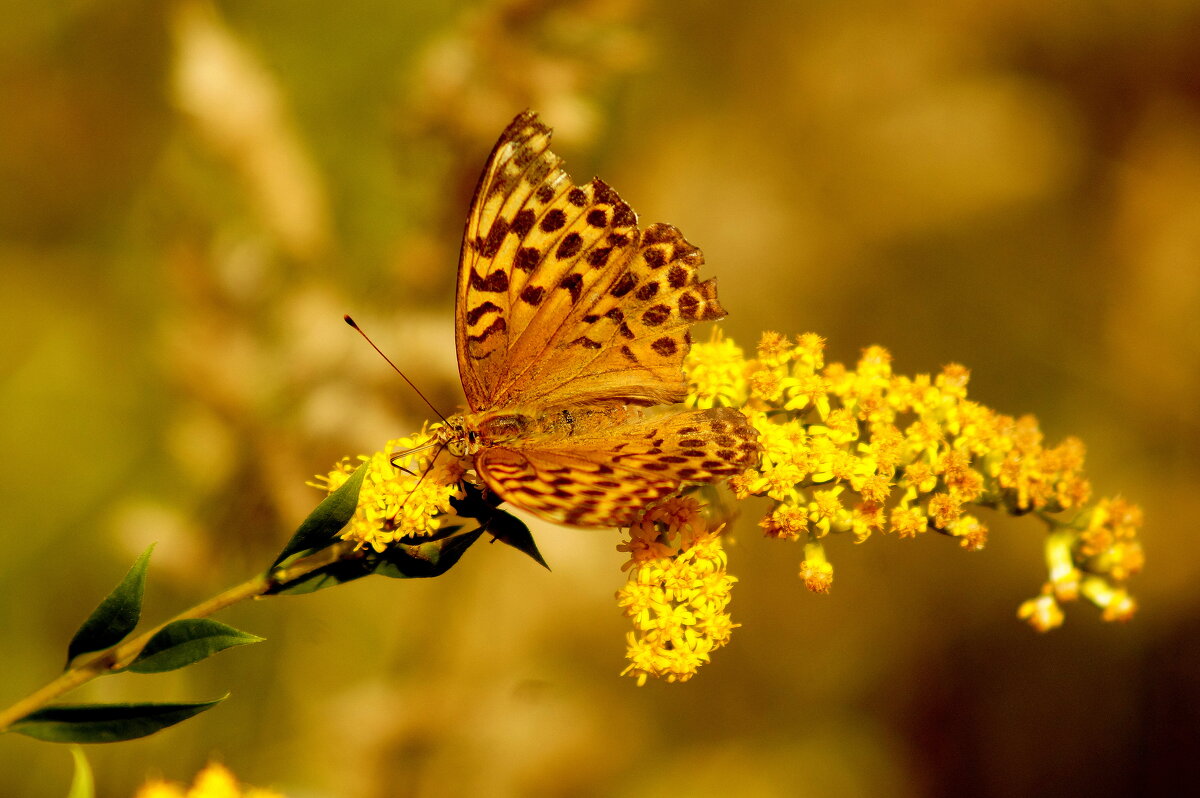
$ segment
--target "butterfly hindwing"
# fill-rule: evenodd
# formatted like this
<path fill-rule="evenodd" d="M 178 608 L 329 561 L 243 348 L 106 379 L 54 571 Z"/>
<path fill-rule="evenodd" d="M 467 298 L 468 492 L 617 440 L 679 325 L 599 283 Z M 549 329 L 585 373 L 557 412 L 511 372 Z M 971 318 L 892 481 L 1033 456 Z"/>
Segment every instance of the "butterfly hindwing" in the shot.
<path fill-rule="evenodd" d="M 506 500 L 551 521 L 578 526 L 630 526 L 647 505 L 678 490 L 684 482 L 706 482 L 740 473 L 757 462 L 758 450 L 751 425 L 742 413 L 729 407 L 679 412 L 630 422 L 550 444 L 531 441 L 528 447 L 507 446 L 488 448 L 476 456 L 475 465 L 484 482 Z"/>

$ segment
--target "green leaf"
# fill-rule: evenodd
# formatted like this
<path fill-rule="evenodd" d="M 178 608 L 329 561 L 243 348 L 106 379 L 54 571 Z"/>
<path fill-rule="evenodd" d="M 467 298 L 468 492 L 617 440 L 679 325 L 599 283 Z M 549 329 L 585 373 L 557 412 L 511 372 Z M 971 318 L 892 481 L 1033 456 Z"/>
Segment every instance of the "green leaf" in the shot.
<path fill-rule="evenodd" d="M 438 576 L 446 572 L 457 563 L 468 548 L 478 540 L 484 530 L 479 528 L 469 532 L 441 540 L 415 545 L 398 545 L 391 547 L 381 554 L 381 562 L 375 572 L 382 576 L 393 578 L 428 578 Z"/>
<path fill-rule="evenodd" d="M 279 582 L 265 592 L 265 595 L 296 595 L 310 593 L 352 581 L 372 574 L 377 564 L 372 553 L 364 551 L 354 552 L 354 557 L 339 560 L 307 573 L 287 582 Z"/>
<path fill-rule="evenodd" d="M 482 523 L 487 520 L 503 500 L 495 493 L 485 496 L 481 489 L 468 483 L 464 483 L 464 496 L 460 498 L 453 498 L 449 501 L 456 514 L 460 517 L 477 519 Z"/>
<path fill-rule="evenodd" d="M 330 544 L 336 537 L 338 532 L 349 522 L 355 511 L 362 482 L 366 472 L 367 463 L 363 463 L 350 476 L 345 483 L 324 499 L 302 523 L 272 564 L 272 569 L 295 554 L 318 550 Z"/>
<path fill-rule="evenodd" d="M 10 726 L 8 730 L 44 741 L 70 743 L 99 743 L 118 742 L 143 737 L 180 722 L 209 709 L 227 698 L 228 694 L 216 700 L 201 702 L 51 706 L 34 712 Z"/>
<path fill-rule="evenodd" d="M 498 540 L 526 554 L 549 571 L 548 565 L 537 548 L 530 531 L 523 521 L 505 511 L 498 509 L 502 499 L 494 494 L 486 497 L 479 488 L 466 485 L 464 498 L 452 500 L 452 505 L 459 516 L 473 518 L 479 521 L 481 527 Z"/>
<path fill-rule="evenodd" d="M 171 623 L 155 634 L 128 669 L 138 673 L 159 673 L 181 668 L 198 662 L 220 651 L 233 647 L 263 641 L 261 637 L 246 633 L 224 624 L 210 619 L 186 619 Z"/>
<path fill-rule="evenodd" d="M 524 553 L 547 570 L 551 570 L 536 546 L 531 532 L 525 523 L 518 518 L 505 511 L 496 509 L 484 526 L 485 531 L 492 535 L 500 542 L 510 546 Z"/>
<path fill-rule="evenodd" d="M 483 530 L 478 528 L 469 532 L 431 539 L 419 544 L 392 544 L 384 552 L 362 551 L 353 559 L 344 559 L 302 576 L 290 582 L 281 584 L 268 591 L 268 595 L 296 595 L 314 592 L 375 574 L 391 578 L 427 578 L 441 575 L 455 565 L 466 551 L 482 534 Z"/>
<path fill-rule="evenodd" d="M 119 643 L 136 627 L 139 621 L 147 568 L 154 545 L 153 543 L 135 562 L 121 582 L 99 605 L 77 631 L 68 646 L 67 665 L 80 654 L 102 650 Z"/>
<path fill-rule="evenodd" d="M 75 764 L 74 774 L 67 798 L 94 798 L 95 794 L 93 774 L 88 761 L 82 749 L 77 745 L 72 745 L 70 750 Z"/>

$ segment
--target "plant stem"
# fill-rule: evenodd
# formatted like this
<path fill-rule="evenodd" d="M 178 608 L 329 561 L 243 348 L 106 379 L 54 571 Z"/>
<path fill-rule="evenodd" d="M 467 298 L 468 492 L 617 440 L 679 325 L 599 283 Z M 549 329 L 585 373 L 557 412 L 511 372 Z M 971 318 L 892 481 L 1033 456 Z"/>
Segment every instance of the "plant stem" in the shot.
<path fill-rule="evenodd" d="M 244 600 L 263 596 L 268 591 L 342 559 L 349 559 L 357 555 L 352 543 L 340 542 L 285 567 L 261 574 L 226 590 L 186 610 L 133 638 L 96 653 L 71 665 L 65 672 L 33 693 L 0 712 L 0 734 L 17 721 L 44 706 L 54 699 L 100 676 L 123 668 L 131 664 L 154 635 L 171 623 L 181 620 L 204 618 Z"/>

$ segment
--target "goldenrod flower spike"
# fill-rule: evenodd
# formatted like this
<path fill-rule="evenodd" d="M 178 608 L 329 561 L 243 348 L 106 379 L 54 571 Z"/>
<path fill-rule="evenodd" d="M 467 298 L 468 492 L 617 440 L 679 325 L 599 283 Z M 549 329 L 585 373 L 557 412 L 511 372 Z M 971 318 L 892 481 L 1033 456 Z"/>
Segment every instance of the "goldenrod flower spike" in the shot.
<path fill-rule="evenodd" d="M 912 539 L 930 530 L 955 538 L 969 552 L 985 548 L 989 530 L 972 508 L 991 508 L 1017 515 L 1035 511 L 1051 528 L 1045 550 L 1050 577 L 1041 595 L 1021 605 L 1019 616 L 1043 632 L 1062 623 L 1061 604 L 1082 596 L 1101 609 L 1104 620 L 1127 620 L 1137 607 L 1124 588 L 1125 581 L 1140 570 L 1145 559 L 1137 534 L 1142 522 L 1141 509 L 1120 499 L 1092 500 L 1090 483 L 1083 475 L 1085 447 L 1076 437 L 1048 447 L 1035 417 L 1012 418 L 968 399 L 969 370 L 960 364 L 946 365 L 939 374 L 896 375 L 887 349 L 869 346 L 853 369 L 824 361 L 824 339 L 810 332 L 792 341 L 769 331 L 759 341 L 756 358 L 738 360 L 743 351 L 721 336 L 693 346 L 685 367 L 692 384 L 691 404 L 727 403 L 744 411 L 760 434 L 761 464 L 728 481 L 737 499 L 759 494 L 775 502 L 759 523 L 767 536 L 806 545 L 800 575 L 811 591 L 828 592 L 833 571 L 821 542 L 832 534 L 849 532 L 858 543 L 881 531 Z"/>
<path fill-rule="evenodd" d="M 889 351 L 876 345 L 866 349 L 854 368 L 824 361 L 824 339 L 810 332 L 792 341 L 776 333 L 764 333 L 753 358 L 717 331 L 707 343 L 693 344 L 684 366 L 691 387 L 686 403 L 696 408 L 735 407 L 745 414 L 757 432 L 761 457 L 755 467 L 727 480 L 736 499 L 763 495 L 773 502 L 759 523 L 766 536 L 804 544 L 799 576 L 811 592 L 829 593 L 835 568 L 826 555 L 830 540 L 843 533 L 859 544 L 880 533 L 912 539 L 932 531 L 956 539 L 968 552 L 984 549 L 990 531 L 977 515 L 979 507 L 1038 516 L 1050 527 L 1045 546 L 1048 575 L 1038 596 L 1022 604 L 1017 615 L 1042 632 L 1063 622 L 1062 604 L 1082 597 L 1101 609 L 1103 620 L 1129 620 L 1137 607 L 1123 584 L 1142 567 L 1144 557 L 1137 533 L 1143 521 L 1139 508 L 1121 499 L 1091 500 L 1091 485 L 1083 476 L 1085 447 L 1074 437 L 1048 447 L 1035 417 L 1007 417 L 968 398 L 969 370 L 953 363 L 936 374 L 896 375 Z M 650 678 L 688 681 L 735 629 L 727 610 L 732 585 L 718 524 L 710 526 L 696 500 L 675 495 L 646 508 L 618 548 L 628 555 L 626 584 L 617 593 L 618 605 L 634 626 L 627 637 L 627 674 L 643 684 Z M 435 430 L 423 430 L 412 437 L 390 442 L 383 452 L 357 460 L 368 463 L 358 509 L 341 536 L 380 553 L 400 541 L 434 534 L 463 492 L 464 469 L 455 457 L 434 468 L 434 451 L 419 448 L 435 437 Z M 331 491 L 344 481 L 357 464 L 345 459 L 317 484 Z M 404 471 L 392 466 L 393 452 L 409 452 Z"/>

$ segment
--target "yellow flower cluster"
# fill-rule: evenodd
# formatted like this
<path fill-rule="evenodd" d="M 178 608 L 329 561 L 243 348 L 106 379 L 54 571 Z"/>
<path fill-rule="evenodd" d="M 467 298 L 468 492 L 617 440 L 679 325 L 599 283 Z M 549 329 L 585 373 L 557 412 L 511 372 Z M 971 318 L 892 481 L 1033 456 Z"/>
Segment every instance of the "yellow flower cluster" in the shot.
<path fill-rule="evenodd" d="M 433 469 L 432 437 L 425 430 L 411 437 L 389 441 L 383 450 L 370 456 L 360 455 L 355 462 L 345 457 L 335 465 L 333 470 L 310 484 L 331 493 L 343 484 L 361 463 L 366 463 L 367 472 L 364 477 L 355 514 L 340 534 L 344 538 L 381 552 L 390 544 L 404 537 L 432 535 L 439 528 L 443 516 L 452 513 L 449 500 L 464 496 L 460 483 L 464 471 L 456 459 Z"/>
<path fill-rule="evenodd" d="M 621 674 L 635 677 L 640 687 L 652 676 L 672 682 L 689 680 L 709 658 L 712 651 L 726 644 L 734 627 L 727 610 L 734 578 L 726 573 L 727 558 L 720 542 L 719 529 L 710 532 L 695 499 L 671 497 L 648 509 L 630 530 L 629 541 L 617 547 L 631 556 L 624 568 L 629 570 L 628 582 L 617 594 L 618 603 L 635 628 L 627 634 L 629 664 Z"/>
<path fill-rule="evenodd" d="M 1035 511 L 1052 528 L 1045 547 L 1051 575 L 1040 596 L 1020 607 L 1020 616 L 1042 631 L 1062 622 L 1058 603 L 1083 596 L 1102 609 L 1105 620 L 1128 620 L 1136 606 L 1123 587 L 1126 579 L 1140 570 L 1143 558 L 1137 532 L 1143 520 L 1137 507 L 1118 499 L 1089 504 L 1092 488 L 1082 474 L 1085 446 L 1075 438 L 1047 447 L 1035 418 L 1005 416 L 967 398 L 968 369 L 948 364 L 937 376 L 893 374 L 890 354 L 880 346 L 866 348 L 855 369 L 824 361 L 824 340 L 811 332 L 792 340 L 768 331 L 760 341 L 756 358 L 748 359 L 732 342 L 719 338 L 693 346 L 688 358 L 689 405 L 707 407 L 722 404 L 741 407 L 759 431 L 763 453 L 761 466 L 729 481 L 737 497 L 769 496 L 775 503 L 760 523 L 768 536 L 805 543 L 805 557 L 799 572 L 811 591 L 828 592 L 834 570 L 826 558 L 822 540 L 831 533 L 849 533 L 860 543 L 878 531 L 910 539 L 930 530 L 954 537 L 969 551 L 984 548 L 989 530 L 968 508 L 995 508 L 1017 515 Z M 1050 515 L 1066 511 L 1076 514 L 1066 522 Z"/>
<path fill-rule="evenodd" d="M 211 763 L 197 774 L 194 784 L 190 788 L 183 785 L 156 779 L 149 781 L 138 790 L 134 798 L 283 798 L 282 794 L 269 790 L 250 787 L 243 789 L 229 770 L 218 763 Z"/>

